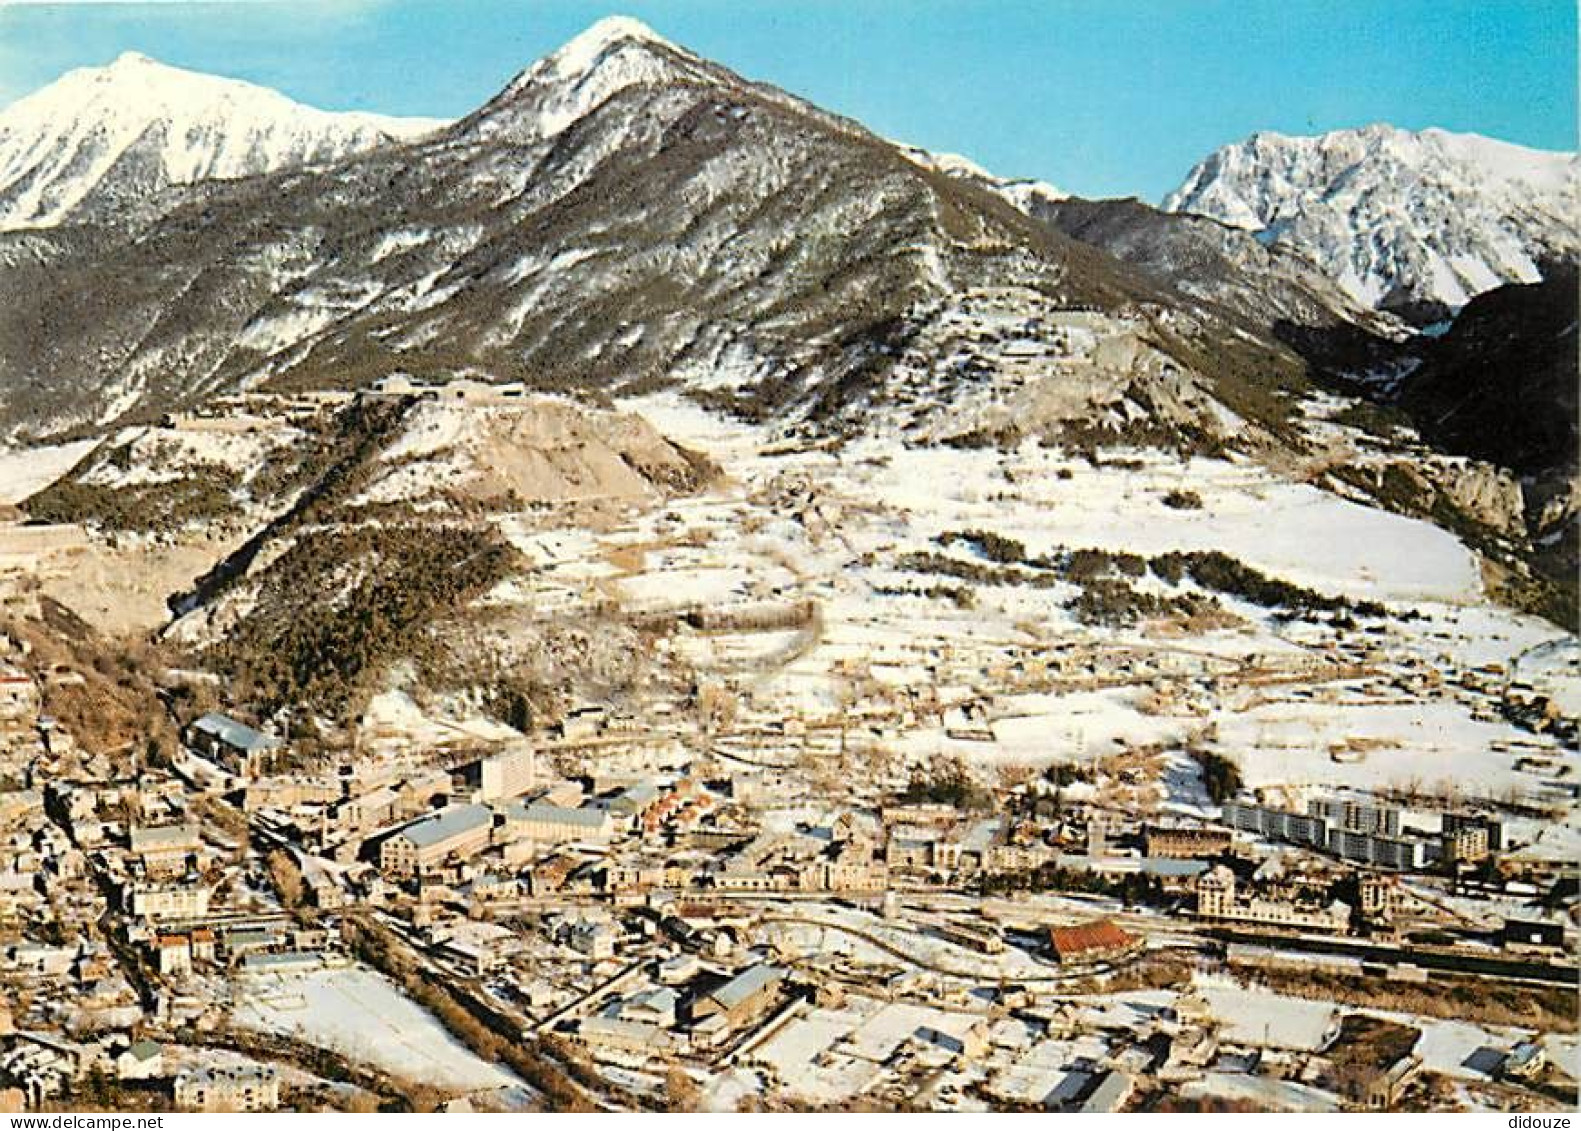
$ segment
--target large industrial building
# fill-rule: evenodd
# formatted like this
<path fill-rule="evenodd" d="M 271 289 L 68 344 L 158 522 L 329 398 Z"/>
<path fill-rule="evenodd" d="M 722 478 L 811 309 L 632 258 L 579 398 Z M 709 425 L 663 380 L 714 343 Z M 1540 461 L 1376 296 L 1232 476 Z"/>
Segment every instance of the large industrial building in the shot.
<path fill-rule="evenodd" d="M 488 807 L 478 804 L 455 805 L 405 826 L 384 840 L 380 847 L 379 862 L 381 869 L 392 878 L 403 879 L 432 872 L 451 859 L 465 859 L 489 845 L 495 814 Z"/>

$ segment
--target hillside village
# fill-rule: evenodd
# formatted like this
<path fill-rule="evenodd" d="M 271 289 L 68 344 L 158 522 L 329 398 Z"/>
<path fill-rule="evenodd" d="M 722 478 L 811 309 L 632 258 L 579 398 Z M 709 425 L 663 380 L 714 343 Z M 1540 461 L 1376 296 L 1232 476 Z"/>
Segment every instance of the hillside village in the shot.
<path fill-rule="evenodd" d="M 286 711 L 265 720 L 204 676 L 126 655 L 49 593 L 75 554 L 156 554 L 210 537 L 204 517 L 153 532 L 65 526 L 9 582 L 4 767 L 4 1097 L 14 1111 L 98 1103 L 187 1110 L 834 1107 L 1087 1110 L 1562 1109 L 1575 1084 L 1577 645 L 1535 621 L 1476 603 L 1467 552 L 1446 536 L 1310 489 L 1303 496 L 1232 462 L 1191 470 L 1214 494 L 1180 508 L 1178 458 L 874 446 L 798 450 L 664 394 L 620 406 L 720 466 L 711 482 L 678 492 L 638 479 L 598 495 L 566 490 L 551 458 L 537 500 L 491 504 L 482 515 L 520 554 L 509 574 L 470 600 L 479 624 L 623 623 L 643 641 L 645 671 L 597 694 L 595 672 L 566 659 L 559 696 L 527 684 L 514 711 L 389 672 L 354 721 L 305 728 Z M 1241 542 L 1236 570 L 1191 549 L 1191 532 L 1233 549 L 1236 513 L 1253 502 L 1347 530 L 1386 520 L 1423 543 L 1415 577 L 1373 569 L 1361 539 L 1293 568 L 1278 544 Z M 241 416 L 165 421 L 140 438 L 265 434 L 315 405 L 253 397 Z M 483 414 L 552 412 L 530 395 L 402 384 L 364 393 Z M 129 741 L 106 723 L 138 695 L 160 741 Z M 1040 543 L 1036 509 L 1053 506 L 1080 550 Z M 461 438 L 471 429 L 422 409 L 403 427 Z M 422 442 L 396 439 L 406 474 L 424 471 Z M 427 459 L 461 459 L 447 439 Z"/>

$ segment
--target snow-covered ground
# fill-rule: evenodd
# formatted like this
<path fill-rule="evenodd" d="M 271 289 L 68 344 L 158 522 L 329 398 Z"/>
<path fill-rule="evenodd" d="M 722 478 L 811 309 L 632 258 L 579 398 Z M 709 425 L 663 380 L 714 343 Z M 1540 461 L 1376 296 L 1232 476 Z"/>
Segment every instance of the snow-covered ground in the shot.
<path fill-rule="evenodd" d="M 1135 693 L 1125 688 L 1054 696 L 1025 696 L 1024 713 L 1000 719 L 991 725 L 992 744 L 950 738 L 943 728 L 925 728 L 912 732 L 899 745 L 903 751 L 920 758 L 937 754 L 960 756 L 982 764 L 1009 763 L 1039 766 L 1056 763 L 1084 763 L 1127 744 L 1142 745 L 1180 740 L 1191 726 L 1187 720 L 1145 714 L 1136 709 Z"/>
<path fill-rule="evenodd" d="M 1323 1113 L 1340 1110 L 1340 1099 L 1330 1093 L 1291 1081 L 1228 1072 L 1210 1071 L 1199 1081 L 1190 1081 L 1182 1087 L 1182 1095 L 1191 1098 L 1206 1096 L 1248 1103 L 1262 1109 L 1308 1113 Z"/>
<path fill-rule="evenodd" d="M 324 969 L 300 975 L 246 975 L 236 982 L 234 1020 L 240 1026 L 289 1036 L 333 1050 L 353 1060 L 369 1063 L 395 1075 L 459 1092 L 518 1085 L 522 1083 L 500 1066 L 483 1061 L 449 1035 L 438 1020 L 403 995 L 395 985 L 377 973 L 362 967 Z"/>
<path fill-rule="evenodd" d="M 475 711 L 441 717 L 436 711 L 419 706 L 406 691 L 391 688 L 372 697 L 360 722 L 372 746 L 431 747 L 509 742 L 522 739 L 520 732 Z"/>
<path fill-rule="evenodd" d="M 0 504 L 17 504 L 43 489 L 68 471 L 98 444 L 97 440 L 89 439 L 58 445 L 17 449 L 0 453 Z"/>
<path fill-rule="evenodd" d="M 1531 860 L 1570 862 L 1581 860 L 1581 810 L 1571 809 L 1561 821 L 1523 819 L 1511 822 L 1511 836 L 1514 841 L 1523 845 L 1517 855 Z"/>
<path fill-rule="evenodd" d="M 1133 453 L 1143 467 L 1086 467 L 1060 454 L 1028 445 L 1007 459 L 997 452 L 922 448 L 891 450 L 872 440 L 872 455 L 885 458 L 885 467 L 859 477 L 876 497 L 924 522 L 946 519 L 957 529 L 979 527 L 1022 540 L 1034 554 L 1059 546 L 1100 548 L 1152 555 L 1172 551 L 1219 550 L 1294 583 L 1364 599 L 1457 601 L 1477 598 L 1482 589 L 1474 558 L 1453 536 L 1433 525 L 1354 504 L 1313 487 L 1288 483 L 1250 464 L 1198 459 L 1183 464 L 1152 453 Z M 1169 490 L 1189 487 L 1204 499 L 1201 510 L 1173 510 L 1161 501 Z M 858 445 L 857 461 L 870 453 Z"/>
<path fill-rule="evenodd" d="M 1533 647 L 1519 657 L 1512 674 L 1513 678 L 1527 682 L 1536 690 L 1549 696 L 1562 714 L 1569 717 L 1581 716 L 1581 643 L 1572 637 L 1549 640 Z"/>
<path fill-rule="evenodd" d="M 642 571 L 619 581 L 631 601 L 729 599 L 746 591 L 802 592 L 821 605 L 821 639 L 787 667 L 753 681 L 753 702 L 764 715 L 830 715 L 838 708 L 840 672 L 855 665 L 894 694 L 925 692 L 947 703 L 1003 681 L 990 670 L 1013 649 L 1092 648 L 1092 672 L 1111 677 L 1109 687 L 996 696 L 988 741 L 965 740 L 926 718 L 893 737 L 889 745 L 907 760 L 949 753 L 981 765 L 1082 761 L 1129 745 L 1176 745 L 1195 735 L 1240 764 L 1248 785 L 1444 786 L 1485 796 L 1542 794 L 1549 778 L 1518 755 L 1530 751 L 1573 765 L 1576 758 L 1459 695 L 1404 692 L 1390 685 L 1401 671 L 1452 674 L 1526 655 L 1529 669 L 1567 687 L 1571 664 L 1551 625 L 1489 604 L 1474 554 L 1442 528 L 1363 506 L 1283 479 L 1247 461 L 1181 460 L 1141 450 L 1094 465 L 1030 444 L 1011 452 L 910 446 L 869 436 L 834 452 L 780 447 L 766 430 L 721 419 L 670 393 L 626 403 L 672 439 L 709 451 L 728 471 L 727 484 L 698 498 L 673 501 L 667 513 L 707 554 L 647 554 Z M 1365 636 L 1343 634 L 1320 620 L 1283 622 L 1235 597 L 1218 596 L 1235 623 L 1161 635 L 1148 627 L 1096 628 L 1079 623 L 1067 605 L 1079 589 L 1064 582 L 1044 587 L 973 584 L 970 608 L 922 592 L 932 583 L 958 580 L 904 572 L 896 564 L 910 551 L 940 552 L 939 534 L 987 530 L 1022 543 L 1029 555 L 1089 547 L 1150 557 L 1169 551 L 1217 550 L 1269 575 L 1331 595 L 1387 603 L 1392 614 Z M 1220 691 L 1187 704 L 1150 703 L 1152 677 L 1219 679 Z M 1172 509 L 1162 498 L 1185 485 L 1202 497 L 1201 509 Z M 1146 658 L 1132 682 L 1111 679 L 1132 655 Z M 1172 593 L 1162 580 L 1147 575 L 1132 582 L 1142 592 Z M 1345 662 L 1363 665 L 1366 677 L 1338 680 Z M 1233 684 L 1253 675 L 1259 691 L 1236 695 Z M 633 538 L 659 534 L 652 520 L 638 522 Z M 1191 805 L 1165 783 L 1160 798 Z M 708 651 L 681 653 L 706 663 Z"/>
<path fill-rule="evenodd" d="M 1455 702 L 1411 702 L 1391 703 L 1337 702 L 1286 702 L 1263 705 L 1244 711 L 1222 713 L 1218 718 L 1220 744 L 1234 755 L 1251 787 L 1284 784 L 1345 784 L 1362 788 L 1404 787 L 1413 784 L 1450 788 L 1492 796 L 1531 785 L 1530 775 L 1515 771 L 1513 759 L 1493 749 L 1490 744 L 1511 734 L 1508 724 L 1477 721 Z M 1339 763 L 1327 756 L 1331 749 L 1355 740 L 1369 740 L 1370 746 L 1360 761 Z"/>

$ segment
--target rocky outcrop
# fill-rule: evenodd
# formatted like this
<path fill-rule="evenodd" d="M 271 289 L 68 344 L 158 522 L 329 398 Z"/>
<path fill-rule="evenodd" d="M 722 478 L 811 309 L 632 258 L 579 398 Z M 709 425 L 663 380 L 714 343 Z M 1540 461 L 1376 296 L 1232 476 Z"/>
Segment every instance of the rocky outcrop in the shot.
<path fill-rule="evenodd" d="M 1432 465 L 1430 475 L 1435 487 L 1443 492 L 1456 508 L 1479 523 L 1505 534 L 1521 537 L 1526 536 L 1525 501 L 1520 483 L 1508 471 L 1483 463 L 1446 463 Z"/>

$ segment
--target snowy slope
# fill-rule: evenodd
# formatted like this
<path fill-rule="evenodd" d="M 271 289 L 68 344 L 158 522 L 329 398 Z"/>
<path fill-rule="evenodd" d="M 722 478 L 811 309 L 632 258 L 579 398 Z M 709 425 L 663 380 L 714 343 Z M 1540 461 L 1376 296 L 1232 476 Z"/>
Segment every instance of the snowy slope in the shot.
<path fill-rule="evenodd" d="M 1431 129 L 1413 133 L 1382 124 L 1306 138 L 1264 132 L 1219 150 L 1198 165 L 1163 205 L 1166 210 L 1201 214 L 1258 233 L 1265 242 L 1295 250 L 1314 260 L 1358 302 L 1432 320 L 1505 282 L 1536 282 L 1545 259 L 1576 251 L 1581 244 L 1576 225 L 1581 182 L 1576 154 L 1533 150 L 1479 136 Z"/>
<path fill-rule="evenodd" d="M 958 154 L 935 152 L 914 146 L 900 145 L 901 150 L 907 158 L 926 169 L 984 188 L 1002 197 L 1021 211 L 1031 213 L 1037 204 L 1051 204 L 1068 199 L 1068 194 L 1046 181 L 1027 179 L 1008 179 L 995 175 L 974 161 Z"/>
<path fill-rule="evenodd" d="M 332 161 L 435 130 L 441 123 L 424 119 L 398 119 L 359 113 L 331 113 L 303 106 L 274 91 L 237 81 L 177 69 L 129 52 L 106 67 L 78 69 L 0 111 L 0 230 L 42 227 L 110 214 L 121 204 L 142 199 L 169 186 L 243 176 Z"/>

